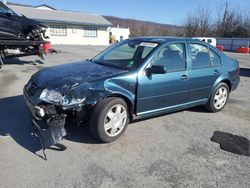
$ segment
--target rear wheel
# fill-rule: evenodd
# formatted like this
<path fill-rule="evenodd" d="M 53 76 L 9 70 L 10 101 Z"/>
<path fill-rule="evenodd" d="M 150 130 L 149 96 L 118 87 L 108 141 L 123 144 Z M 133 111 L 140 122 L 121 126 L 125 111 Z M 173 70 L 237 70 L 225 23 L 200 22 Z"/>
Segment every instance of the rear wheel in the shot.
<path fill-rule="evenodd" d="M 218 112 L 222 110 L 225 106 L 228 100 L 229 94 L 229 88 L 227 84 L 225 83 L 219 83 L 214 90 L 211 96 L 209 101 L 206 106 L 207 109 L 212 112 Z"/>
<path fill-rule="evenodd" d="M 126 103 L 123 99 L 119 98 L 111 97 L 112 98 L 108 98 L 104 99 L 97 104 L 93 110 L 90 117 L 90 131 L 92 134 L 94 136 L 99 140 L 103 142 L 111 142 L 119 138 L 125 131 L 127 127 L 129 120 L 127 104 Z"/>

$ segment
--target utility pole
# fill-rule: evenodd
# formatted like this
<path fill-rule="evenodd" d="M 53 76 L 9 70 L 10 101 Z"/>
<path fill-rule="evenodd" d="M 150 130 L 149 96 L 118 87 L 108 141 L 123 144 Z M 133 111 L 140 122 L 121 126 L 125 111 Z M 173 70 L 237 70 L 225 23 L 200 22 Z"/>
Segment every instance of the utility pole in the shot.
<path fill-rule="evenodd" d="M 223 23 L 226 21 L 228 9 L 228 2 L 226 2 L 226 4 L 223 18 Z"/>
<path fill-rule="evenodd" d="M 222 26 L 222 34 L 226 33 L 225 32 L 225 28 L 226 30 L 225 25 L 226 21 L 228 12 L 228 2 L 226 2 L 225 11 L 224 12 Z"/>

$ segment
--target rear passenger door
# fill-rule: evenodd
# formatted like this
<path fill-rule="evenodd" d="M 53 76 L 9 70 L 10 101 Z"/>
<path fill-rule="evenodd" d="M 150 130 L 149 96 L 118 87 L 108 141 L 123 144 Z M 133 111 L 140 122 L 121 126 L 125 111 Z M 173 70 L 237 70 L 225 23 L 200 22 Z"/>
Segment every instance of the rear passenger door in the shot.
<path fill-rule="evenodd" d="M 211 57 L 209 48 L 204 44 L 198 43 L 189 43 L 188 46 L 189 46 L 190 64 L 190 72 L 189 89 L 190 87 L 189 100 L 190 102 L 201 101 L 205 99 L 208 99 L 212 88 L 217 78 L 219 77 L 220 73 L 219 66 L 217 66 L 213 65 L 212 60 L 215 60 L 211 58 Z M 217 62 L 219 65 L 218 60 L 219 56 L 217 54 L 217 56 L 213 58 L 217 58 Z"/>

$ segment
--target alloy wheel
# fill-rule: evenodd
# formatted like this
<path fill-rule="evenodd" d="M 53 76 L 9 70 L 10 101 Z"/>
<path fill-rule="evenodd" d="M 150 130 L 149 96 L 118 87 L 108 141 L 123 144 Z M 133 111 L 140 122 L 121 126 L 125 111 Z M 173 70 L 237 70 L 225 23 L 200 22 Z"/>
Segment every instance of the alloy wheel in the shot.
<path fill-rule="evenodd" d="M 214 107 L 218 110 L 219 110 L 223 108 L 226 103 L 228 96 L 228 90 L 224 87 L 220 87 L 216 92 L 214 96 L 214 101 L 213 99 Z"/>
<path fill-rule="evenodd" d="M 127 121 L 128 116 L 127 113 L 126 109 L 123 105 L 119 104 L 117 104 L 110 108 L 105 117 L 104 122 L 104 129 L 107 135 L 111 137 L 114 137 L 121 133 L 121 132 L 125 126 Z"/>

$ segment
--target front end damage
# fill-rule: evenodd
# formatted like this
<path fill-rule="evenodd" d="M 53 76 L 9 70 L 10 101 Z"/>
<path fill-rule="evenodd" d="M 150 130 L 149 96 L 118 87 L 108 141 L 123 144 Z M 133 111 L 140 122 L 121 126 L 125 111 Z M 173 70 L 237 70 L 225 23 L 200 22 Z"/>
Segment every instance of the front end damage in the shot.
<path fill-rule="evenodd" d="M 32 115 L 32 123 L 36 136 L 38 137 L 42 147 L 44 156 L 46 160 L 45 149 L 53 146 L 58 143 L 66 136 L 67 132 L 65 128 L 66 122 L 72 122 L 78 126 L 84 121 L 88 119 L 91 110 L 94 105 L 100 100 L 110 95 L 112 92 L 104 89 L 101 91 L 97 89 L 89 88 L 87 89 L 86 85 L 79 88 L 71 90 L 70 94 L 66 95 L 64 102 L 59 105 L 51 104 L 43 101 L 39 101 L 35 100 L 41 91 L 35 96 L 29 96 L 27 90 L 29 90 L 29 84 L 27 84 L 24 89 L 24 97 L 26 105 L 30 111 Z M 68 89 L 71 87 L 63 87 Z"/>
<path fill-rule="evenodd" d="M 27 106 L 31 112 L 33 120 L 34 127 L 44 149 L 52 146 L 59 142 L 68 133 L 64 126 L 68 122 L 74 122 L 71 124 L 78 125 L 87 120 L 93 108 L 98 102 L 107 97 L 121 95 L 128 99 L 132 106 L 134 106 L 136 81 L 136 72 L 132 75 L 126 71 L 103 66 L 87 61 L 51 67 L 40 71 L 33 75 L 31 79 L 24 88 L 24 96 Z"/>
<path fill-rule="evenodd" d="M 44 149 L 48 147 L 52 146 L 60 141 L 66 134 L 65 125 L 67 114 L 63 113 L 60 113 L 56 111 L 55 106 L 49 105 L 51 106 L 43 107 L 38 107 L 38 106 L 35 108 L 36 112 L 36 118 L 33 118 L 32 123 L 36 131 L 40 134 L 38 135 L 42 137 L 42 145 Z"/>
<path fill-rule="evenodd" d="M 24 97 L 26 105 L 30 111 L 32 115 L 32 123 L 34 130 L 36 136 L 38 137 L 43 151 L 44 157 L 46 159 L 45 149 L 50 147 L 60 142 L 66 135 L 65 125 L 67 114 L 61 111 L 57 111 L 56 107 L 53 105 L 41 105 L 41 106 L 33 104 L 28 97 L 27 93 L 25 91 L 24 93 Z"/>

